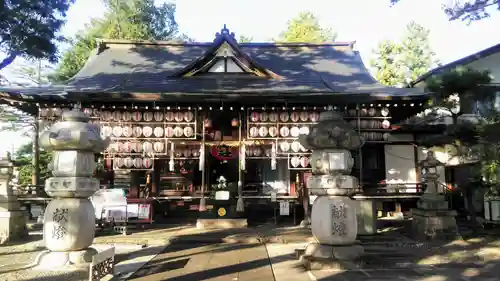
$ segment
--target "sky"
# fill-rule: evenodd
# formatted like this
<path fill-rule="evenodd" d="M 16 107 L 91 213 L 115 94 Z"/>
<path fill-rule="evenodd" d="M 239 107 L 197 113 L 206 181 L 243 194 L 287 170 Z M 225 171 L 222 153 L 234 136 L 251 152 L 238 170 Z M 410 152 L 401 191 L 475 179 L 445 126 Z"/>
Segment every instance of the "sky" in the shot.
<path fill-rule="evenodd" d="M 181 31 L 197 41 L 212 41 L 216 33 L 226 24 L 230 31 L 235 33 L 237 38 L 241 35 L 253 37 L 254 41 L 267 41 L 278 36 L 285 28 L 288 21 L 302 11 L 309 11 L 317 16 L 322 26 L 331 28 L 338 33 L 337 41 L 356 41 L 356 46 L 367 65 L 371 57 L 372 51 L 381 40 L 398 40 L 402 35 L 407 22 L 414 21 L 431 30 L 430 43 L 439 61 L 445 64 L 494 45 L 500 43 L 500 34 L 497 29 L 500 24 L 500 12 L 493 12 L 492 17 L 470 24 L 460 21 L 449 22 L 441 6 L 455 0 L 403 0 L 392 8 L 389 4 L 390 0 L 309 0 L 305 1 L 291 0 L 178 0 L 173 2 L 177 5 L 176 19 Z M 91 18 L 102 16 L 105 8 L 100 0 L 77 0 L 68 12 L 68 21 L 62 32 L 67 36 L 73 36 L 82 30 Z M 7 137 L 17 147 L 27 139 L 21 140 L 10 133 Z M 158 3 L 166 0 L 157 0 Z"/>

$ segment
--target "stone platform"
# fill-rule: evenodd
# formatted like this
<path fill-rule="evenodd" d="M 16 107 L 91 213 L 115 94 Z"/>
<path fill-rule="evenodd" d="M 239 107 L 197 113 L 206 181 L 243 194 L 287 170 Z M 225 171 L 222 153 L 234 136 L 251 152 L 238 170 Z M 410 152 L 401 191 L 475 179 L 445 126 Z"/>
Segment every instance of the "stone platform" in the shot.
<path fill-rule="evenodd" d="M 198 219 L 196 225 L 197 229 L 219 229 L 240 228 L 246 228 L 248 225 L 247 219 Z"/>

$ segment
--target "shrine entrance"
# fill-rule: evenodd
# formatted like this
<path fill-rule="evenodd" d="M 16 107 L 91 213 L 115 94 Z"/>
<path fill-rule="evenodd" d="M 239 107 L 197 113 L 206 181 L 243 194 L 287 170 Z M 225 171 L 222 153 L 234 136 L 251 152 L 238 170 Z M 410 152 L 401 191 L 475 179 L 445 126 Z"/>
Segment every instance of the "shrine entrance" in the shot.
<path fill-rule="evenodd" d="M 205 161 L 206 165 L 205 170 L 205 179 L 208 190 L 213 191 L 223 189 L 228 190 L 233 194 L 237 194 L 238 181 L 241 180 L 239 173 L 239 153 L 240 145 L 243 140 L 241 130 L 240 112 L 235 110 L 229 111 L 209 111 L 204 121 L 205 131 Z"/>

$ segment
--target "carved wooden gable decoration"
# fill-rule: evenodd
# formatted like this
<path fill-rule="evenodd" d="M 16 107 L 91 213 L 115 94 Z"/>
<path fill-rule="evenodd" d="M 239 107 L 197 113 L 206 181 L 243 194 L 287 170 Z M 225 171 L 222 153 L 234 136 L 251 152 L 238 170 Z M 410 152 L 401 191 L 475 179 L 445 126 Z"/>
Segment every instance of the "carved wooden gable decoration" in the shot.
<path fill-rule="evenodd" d="M 210 49 L 201 57 L 178 73 L 178 76 L 183 77 L 191 77 L 210 74 L 215 75 L 232 75 L 236 74 L 241 77 L 251 77 L 274 78 L 272 79 L 280 78 L 280 76 L 261 65 L 241 50 L 239 45 L 234 37 L 234 33 L 230 33 L 225 25 L 219 34 L 218 32 L 214 41 Z"/>

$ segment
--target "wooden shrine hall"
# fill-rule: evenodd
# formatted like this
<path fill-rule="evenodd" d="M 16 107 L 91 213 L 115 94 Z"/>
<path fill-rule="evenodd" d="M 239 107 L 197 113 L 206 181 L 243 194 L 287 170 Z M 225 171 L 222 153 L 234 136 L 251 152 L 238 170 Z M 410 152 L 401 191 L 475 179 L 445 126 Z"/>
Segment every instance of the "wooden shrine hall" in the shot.
<path fill-rule="evenodd" d="M 63 111 L 77 107 L 88 113 L 92 121 L 101 124 L 101 134 L 112 139 L 110 146 L 97 157 L 100 164 L 96 176 L 100 178 L 103 188 L 123 188 L 131 205 L 154 206 L 141 213 L 144 220 L 174 218 L 189 214 L 199 216 L 200 201 L 205 201 L 202 207 L 217 217 L 231 216 L 236 212 L 241 216 L 260 218 L 254 211 L 264 212 L 267 207 L 274 210 L 279 202 L 301 207 L 308 199 L 305 183 L 310 173 L 309 157 L 311 153 L 298 143 L 298 136 L 309 133 L 309 127 L 317 122 L 321 111 L 334 110 L 343 113 L 344 119 L 358 129 L 365 140 L 365 145 L 354 153 L 355 163 L 352 174 L 360 180 L 359 193 L 364 194 L 389 188 L 398 188 L 400 197 L 418 192 L 420 177 L 415 164 L 421 159 L 414 143 L 418 137 L 415 132 L 401 129 L 397 124 L 421 111 L 429 96 L 420 89 L 386 87 L 380 84 L 370 75 L 352 41 L 319 44 L 301 43 L 238 43 L 233 34 L 225 26 L 216 36 L 213 42 L 197 43 L 109 40 L 101 40 L 83 68 L 64 85 L 27 88 L 0 88 L 1 103 L 12 106 L 48 122 L 57 121 Z M 219 190 L 228 190 L 227 204 L 219 206 L 213 194 Z M 238 198 L 243 199 L 244 213 L 235 211 Z"/>

